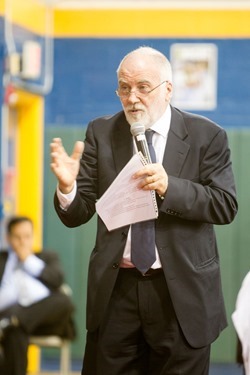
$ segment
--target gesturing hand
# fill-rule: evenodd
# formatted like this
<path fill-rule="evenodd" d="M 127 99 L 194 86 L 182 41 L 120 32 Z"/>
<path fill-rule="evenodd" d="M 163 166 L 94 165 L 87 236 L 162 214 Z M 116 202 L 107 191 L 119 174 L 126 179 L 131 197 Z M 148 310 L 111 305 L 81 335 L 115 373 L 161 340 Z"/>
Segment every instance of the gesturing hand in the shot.
<path fill-rule="evenodd" d="M 59 188 L 62 193 L 66 194 L 72 191 L 79 169 L 80 165 L 80 159 L 82 155 L 84 148 L 84 143 L 80 141 L 77 141 L 74 146 L 71 156 L 68 155 L 63 146 L 62 142 L 60 138 L 54 138 L 50 145 L 51 153 L 51 169 L 57 178 L 58 180 Z"/>

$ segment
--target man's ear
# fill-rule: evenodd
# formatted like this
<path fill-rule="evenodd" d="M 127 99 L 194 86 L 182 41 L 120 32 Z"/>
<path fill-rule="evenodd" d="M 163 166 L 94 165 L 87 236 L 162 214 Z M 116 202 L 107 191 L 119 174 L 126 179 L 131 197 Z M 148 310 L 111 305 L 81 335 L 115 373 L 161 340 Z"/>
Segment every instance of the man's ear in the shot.
<path fill-rule="evenodd" d="M 172 98 L 173 87 L 171 82 L 167 82 L 166 85 L 166 101 L 169 102 L 170 102 L 171 96 Z"/>

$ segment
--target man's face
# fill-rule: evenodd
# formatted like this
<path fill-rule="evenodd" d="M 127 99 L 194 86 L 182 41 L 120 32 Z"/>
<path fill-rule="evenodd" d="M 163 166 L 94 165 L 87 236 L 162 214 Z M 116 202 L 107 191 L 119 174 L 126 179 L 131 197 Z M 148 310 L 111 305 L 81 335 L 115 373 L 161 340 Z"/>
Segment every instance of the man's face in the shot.
<path fill-rule="evenodd" d="M 28 221 L 24 221 L 19 223 L 12 227 L 11 232 L 11 233 L 7 235 L 7 239 L 9 244 L 18 256 L 22 254 L 28 254 L 32 253 L 33 239 L 33 228 L 32 224 Z"/>
<path fill-rule="evenodd" d="M 152 57 L 146 56 L 130 55 L 122 64 L 118 76 L 118 85 L 122 90 L 127 89 L 131 90 L 131 94 L 125 97 L 120 98 L 125 114 L 126 118 L 130 125 L 136 122 L 138 122 L 145 126 L 146 129 L 153 125 L 164 113 L 170 100 L 172 89 L 171 83 L 165 82 L 163 76 L 159 70 L 159 65 L 156 65 Z M 145 87 L 148 91 L 153 89 L 158 85 L 160 86 L 148 94 L 143 96 L 137 91 L 139 87 Z"/>

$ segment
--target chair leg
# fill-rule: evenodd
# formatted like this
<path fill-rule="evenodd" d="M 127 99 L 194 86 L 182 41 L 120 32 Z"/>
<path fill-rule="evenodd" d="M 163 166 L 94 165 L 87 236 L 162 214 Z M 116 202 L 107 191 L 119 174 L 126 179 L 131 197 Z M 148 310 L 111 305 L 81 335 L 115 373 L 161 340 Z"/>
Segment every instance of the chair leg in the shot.
<path fill-rule="evenodd" d="M 70 375 L 71 367 L 70 359 L 71 355 L 71 351 L 70 344 L 69 342 L 65 341 L 62 346 L 61 349 L 60 368 L 60 375 Z"/>

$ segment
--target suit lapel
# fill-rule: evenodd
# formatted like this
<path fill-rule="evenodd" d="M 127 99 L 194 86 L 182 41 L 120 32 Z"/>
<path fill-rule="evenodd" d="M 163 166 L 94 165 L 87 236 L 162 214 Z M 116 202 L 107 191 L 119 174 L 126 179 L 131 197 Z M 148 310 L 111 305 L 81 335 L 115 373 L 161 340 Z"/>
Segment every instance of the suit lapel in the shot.
<path fill-rule="evenodd" d="M 187 139 L 188 134 L 183 118 L 180 112 L 175 109 L 176 108 L 171 107 L 171 120 L 169 132 L 165 151 L 163 160 L 163 164 L 168 174 L 176 177 L 180 175 L 182 167 L 186 158 L 190 148 L 189 144 L 185 142 L 186 137 Z"/>
<path fill-rule="evenodd" d="M 165 151 L 163 160 L 163 164 L 168 174 L 176 177 L 180 175 L 182 167 L 184 163 L 190 148 L 189 144 L 184 141 L 188 137 L 188 132 L 184 122 L 182 114 L 171 106 L 171 122 Z M 133 155 L 133 143 L 129 125 L 126 120 L 124 113 L 122 111 L 117 118 L 114 125 L 115 128 L 112 134 L 111 142 L 117 174 L 123 169 Z"/>
<path fill-rule="evenodd" d="M 122 112 L 120 116 L 119 116 L 114 124 L 115 128 L 112 134 L 112 141 L 111 139 L 114 160 L 117 173 L 119 173 L 129 161 L 133 154 L 133 145 L 132 136 L 130 132 L 130 126 L 126 120 L 124 113 Z"/>

